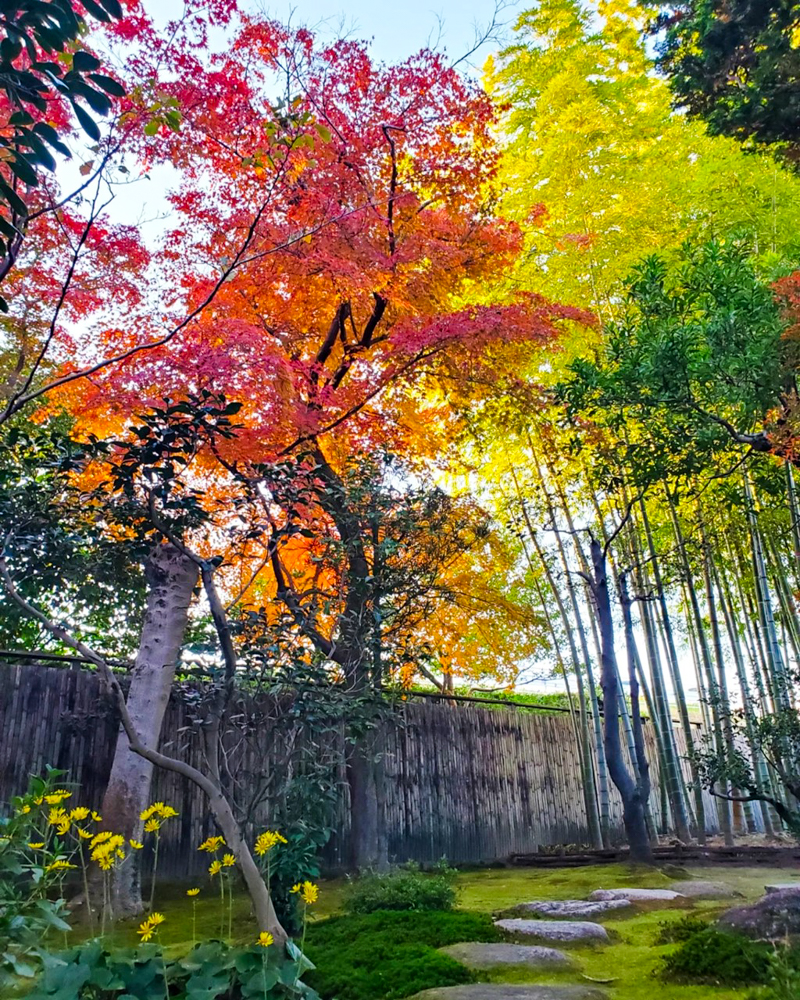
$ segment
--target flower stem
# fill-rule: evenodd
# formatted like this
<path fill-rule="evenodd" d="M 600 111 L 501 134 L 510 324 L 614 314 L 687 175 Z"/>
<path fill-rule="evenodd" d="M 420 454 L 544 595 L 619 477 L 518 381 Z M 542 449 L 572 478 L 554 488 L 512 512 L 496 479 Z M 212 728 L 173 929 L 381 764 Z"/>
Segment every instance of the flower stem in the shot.
<path fill-rule="evenodd" d="M 155 833 L 155 842 L 153 866 L 152 872 L 150 897 L 149 904 L 149 913 L 153 912 L 156 881 L 158 861 L 160 836 L 158 830 Z"/>

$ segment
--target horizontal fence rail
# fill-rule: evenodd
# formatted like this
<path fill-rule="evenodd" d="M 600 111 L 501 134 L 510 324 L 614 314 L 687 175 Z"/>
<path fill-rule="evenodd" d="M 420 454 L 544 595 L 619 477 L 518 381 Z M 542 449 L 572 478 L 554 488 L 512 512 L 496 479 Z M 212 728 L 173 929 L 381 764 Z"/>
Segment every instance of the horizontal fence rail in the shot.
<path fill-rule="evenodd" d="M 566 715 L 525 713 L 498 705 L 492 710 L 467 703 L 403 702 L 374 739 L 383 763 L 385 832 L 391 859 L 434 862 L 444 857 L 456 864 L 500 861 L 560 844 L 583 845 L 589 840 L 583 805 L 579 756 L 570 719 Z M 30 774 L 41 773 L 47 764 L 62 769 L 80 789 L 74 801 L 99 809 L 110 771 L 119 727 L 116 713 L 96 672 L 36 664 L 0 665 L 0 802 L 24 791 Z M 202 794 L 179 775 L 156 770 L 152 799 L 170 802 L 181 815 L 164 827 L 158 868 L 166 878 L 188 879 L 203 871 L 208 857 L 195 851 L 198 844 L 215 830 Z M 297 747 L 255 745 L 240 737 L 235 716 L 228 721 L 225 734 L 231 770 L 241 790 L 269 779 L 270 769 L 286 766 Z M 164 728 L 166 750 L 198 765 L 202 759 L 190 703 L 175 693 L 169 703 Z M 326 860 L 334 867 L 348 857 L 348 791 L 342 772 L 336 809 L 335 833 Z M 253 830 L 268 827 L 274 804 L 267 796 L 252 815 Z M 611 810 L 612 839 L 622 843 L 621 801 L 612 789 Z M 644 729 L 655 790 L 658 786 L 658 762 L 652 726 Z M 715 806 L 709 797 L 706 804 L 709 834 L 717 832 Z M 682 733 L 676 732 L 680 752 L 685 752 Z M 657 790 L 651 803 L 655 814 L 659 811 Z"/>

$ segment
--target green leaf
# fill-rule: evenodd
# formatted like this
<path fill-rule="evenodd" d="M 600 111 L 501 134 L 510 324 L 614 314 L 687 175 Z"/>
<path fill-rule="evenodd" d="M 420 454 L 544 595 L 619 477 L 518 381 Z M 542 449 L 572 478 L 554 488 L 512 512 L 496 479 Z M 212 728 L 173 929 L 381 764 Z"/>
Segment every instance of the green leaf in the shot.
<path fill-rule="evenodd" d="M 123 86 L 117 81 L 110 77 L 100 73 L 90 73 L 88 78 L 107 93 L 115 97 L 121 98 L 125 96 L 126 92 Z"/>
<path fill-rule="evenodd" d="M 4 181 L 0 179 L 0 193 L 19 216 L 26 217 L 28 213 L 26 205 L 13 189 Z"/>
<path fill-rule="evenodd" d="M 84 50 L 79 50 L 74 53 L 72 62 L 73 70 L 79 73 L 84 73 L 93 72 L 101 68 L 102 63 L 97 57 Z"/>
<path fill-rule="evenodd" d="M 154 118 L 148 121 L 144 127 L 144 135 L 153 137 L 158 132 L 161 122 L 157 119 Z"/>
<path fill-rule="evenodd" d="M 84 131 L 93 139 L 99 141 L 101 137 L 100 131 L 97 125 L 88 113 L 73 100 L 72 105 L 73 109 L 80 124 Z"/>

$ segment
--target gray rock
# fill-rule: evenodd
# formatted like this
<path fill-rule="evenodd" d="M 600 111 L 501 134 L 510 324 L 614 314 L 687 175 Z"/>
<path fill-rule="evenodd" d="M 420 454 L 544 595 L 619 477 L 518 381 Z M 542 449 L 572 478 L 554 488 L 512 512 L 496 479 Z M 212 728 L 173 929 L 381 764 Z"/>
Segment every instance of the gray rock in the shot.
<path fill-rule="evenodd" d="M 710 900 L 721 899 L 731 899 L 741 895 L 729 886 L 720 882 L 700 880 L 687 880 L 689 881 L 672 882 L 671 889 L 681 895 L 693 899 Z"/>
<path fill-rule="evenodd" d="M 609 938 L 606 930 L 602 925 L 587 921 L 529 920 L 518 918 L 496 920 L 494 925 L 510 933 L 533 937 L 543 940 L 567 943 L 583 943 L 608 942 Z"/>
<path fill-rule="evenodd" d="M 686 898 L 676 891 L 668 889 L 622 888 L 616 889 L 599 889 L 590 894 L 589 899 L 599 901 L 626 899 L 633 903 L 650 903 L 663 904 L 679 902 Z"/>
<path fill-rule="evenodd" d="M 574 961 L 563 952 L 556 949 L 540 946 L 503 943 L 482 943 L 464 942 L 441 948 L 438 950 L 469 968 L 485 969 L 508 965 L 515 966 L 524 966 L 540 969 L 564 969 L 573 967 Z"/>
<path fill-rule="evenodd" d="M 600 901 L 570 900 L 542 901 L 533 901 L 522 904 L 516 909 L 520 911 L 533 912 L 545 917 L 562 918 L 576 920 L 593 918 L 608 912 L 629 908 L 631 904 L 630 900 L 624 899 L 613 899 Z"/>
<path fill-rule="evenodd" d="M 477 983 L 431 989 L 417 994 L 412 1000 L 607 1000 L 607 995 L 604 991 L 591 987 L 580 985 L 547 986 L 531 984 L 527 985 L 512 985 L 492 983 Z"/>
<path fill-rule="evenodd" d="M 793 888 L 789 890 L 776 891 L 768 894 L 754 904 L 730 909 L 720 918 L 720 924 L 724 927 L 741 932 L 754 939 L 773 940 L 800 933 L 800 894 Z"/>
<path fill-rule="evenodd" d="M 777 892 L 791 892 L 800 893 L 800 881 L 793 882 L 777 883 L 764 886 L 768 895 Z"/>

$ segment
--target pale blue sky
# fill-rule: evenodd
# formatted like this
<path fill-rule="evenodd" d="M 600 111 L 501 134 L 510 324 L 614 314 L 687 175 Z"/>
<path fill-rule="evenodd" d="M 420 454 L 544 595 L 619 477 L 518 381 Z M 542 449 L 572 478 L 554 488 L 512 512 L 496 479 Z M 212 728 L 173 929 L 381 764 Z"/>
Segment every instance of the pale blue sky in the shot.
<path fill-rule="evenodd" d="M 285 20 L 292 12 L 292 20 L 320 28 L 323 33 L 339 34 L 342 28 L 349 36 L 371 40 L 373 54 L 382 60 L 395 61 L 438 41 L 438 48 L 444 48 L 453 59 L 458 58 L 472 48 L 477 34 L 483 34 L 492 22 L 496 10 L 494 0 L 406 0 L 389 4 L 383 0 L 354 0 L 344 3 L 338 0 L 287 0 L 280 3 L 270 2 L 266 9 L 280 20 Z M 524 0 L 513 3 L 504 3 L 498 15 L 502 33 L 507 36 L 518 12 L 533 4 Z M 497 41 L 486 43 L 471 61 L 477 67 L 497 45 Z"/>

